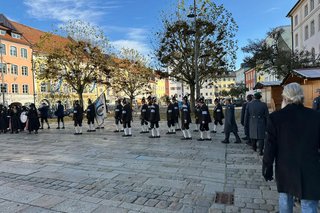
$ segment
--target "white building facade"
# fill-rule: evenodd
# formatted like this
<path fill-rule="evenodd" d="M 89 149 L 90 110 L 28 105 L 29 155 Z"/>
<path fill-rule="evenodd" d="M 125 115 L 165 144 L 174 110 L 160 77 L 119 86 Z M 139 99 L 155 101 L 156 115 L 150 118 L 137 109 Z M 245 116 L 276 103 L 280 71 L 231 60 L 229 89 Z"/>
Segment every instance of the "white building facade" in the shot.
<path fill-rule="evenodd" d="M 315 56 L 318 56 L 320 53 L 320 0 L 299 0 L 290 11 L 287 16 L 291 18 L 292 31 L 293 45 L 293 51 L 308 51 Z"/>

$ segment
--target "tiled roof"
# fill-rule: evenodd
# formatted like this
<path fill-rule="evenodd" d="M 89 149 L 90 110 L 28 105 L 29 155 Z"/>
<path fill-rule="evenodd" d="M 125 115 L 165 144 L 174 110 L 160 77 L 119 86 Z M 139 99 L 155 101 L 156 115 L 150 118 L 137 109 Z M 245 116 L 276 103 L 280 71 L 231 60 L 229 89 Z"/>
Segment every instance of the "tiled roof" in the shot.
<path fill-rule="evenodd" d="M 293 70 L 293 72 L 305 78 L 312 79 L 316 78 L 320 78 L 320 68 L 311 68 L 309 69 L 301 69 Z"/>
<path fill-rule="evenodd" d="M 25 38 L 21 37 L 20 39 L 14 38 L 9 34 L 7 33 L 4 35 L 0 35 L 0 39 L 3 40 L 9 41 L 12 42 L 26 45 L 30 46 L 30 44 Z"/>
<path fill-rule="evenodd" d="M 36 51 L 40 49 L 35 46 L 35 45 L 39 43 L 41 39 L 41 37 L 46 35 L 47 33 L 42 31 L 25 25 L 12 21 L 11 20 L 12 25 L 21 33 L 25 39 L 29 41 Z M 66 38 L 53 34 L 52 35 L 48 41 L 44 43 L 44 45 L 41 49 L 40 51 L 43 52 L 49 51 L 56 47 L 61 47 L 67 44 L 70 40 Z"/>

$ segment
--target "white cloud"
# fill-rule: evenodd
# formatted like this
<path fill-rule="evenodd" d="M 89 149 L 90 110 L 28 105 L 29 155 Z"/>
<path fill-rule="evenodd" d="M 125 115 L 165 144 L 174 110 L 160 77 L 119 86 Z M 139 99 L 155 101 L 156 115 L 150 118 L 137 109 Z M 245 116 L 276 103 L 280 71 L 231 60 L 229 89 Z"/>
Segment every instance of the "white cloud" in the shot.
<path fill-rule="evenodd" d="M 146 57 L 151 53 L 151 50 L 149 46 L 145 43 L 140 41 L 128 40 L 117 40 L 115 41 L 111 41 L 111 45 L 119 51 L 123 48 L 135 49 L 136 50 Z"/>
<path fill-rule="evenodd" d="M 104 2 L 96 0 L 90 0 L 92 1 L 84 0 L 24 0 L 24 4 L 28 6 L 27 12 L 32 16 L 39 19 L 48 19 L 57 20 L 62 22 L 66 22 L 70 20 L 78 19 L 83 20 L 94 23 L 105 14 L 112 9 L 120 7 L 120 4 L 118 4 L 118 1 L 110 1 Z"/>
<path fill-rule="evenodd" d="M 270 13 L 281 9 L 278 7 L 271 7 L 273 8 L 269 8 L 269 9 L 264 12 L 266 13 Z"/>

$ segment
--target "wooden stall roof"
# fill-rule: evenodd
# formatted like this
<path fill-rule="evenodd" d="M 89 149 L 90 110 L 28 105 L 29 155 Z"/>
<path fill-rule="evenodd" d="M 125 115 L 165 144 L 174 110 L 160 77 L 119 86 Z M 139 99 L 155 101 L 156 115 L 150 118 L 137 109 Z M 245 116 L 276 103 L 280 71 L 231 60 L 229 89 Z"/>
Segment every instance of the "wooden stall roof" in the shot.
<path fill-rule="evenodd" d="M 308 68 L 304 69 L 299 69 L 293 70 L 290 74 L 286 76 L 282 82 L 282 85 L 287 84 L 292 82 L 296 82 L 300 83 L 302 79 L 320 79 L 320 68 Z"/>
<path fill-rule="evenodd" d="M 261 89 L 265 87 L 281 86 L 281 83 L 283 82 L 279 81 L 271 81 L 269 82 L 258 82 L 253 89 Z"/>

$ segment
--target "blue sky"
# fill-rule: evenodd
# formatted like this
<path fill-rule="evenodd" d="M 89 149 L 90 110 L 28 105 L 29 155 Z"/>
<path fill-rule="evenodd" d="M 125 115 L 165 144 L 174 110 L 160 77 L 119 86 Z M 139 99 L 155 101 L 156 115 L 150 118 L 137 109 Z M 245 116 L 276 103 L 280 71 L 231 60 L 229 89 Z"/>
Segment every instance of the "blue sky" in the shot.
<path fill-rule="evenodd" d="M 151 41 L 153 33 L 161 26 L 161 11 L 172 11 L 173 5 L 179 0 L 1 0 L 0 12 L 7 16 L 8 18 L 23 24 L 45 31 L 51 31 L 59 25 L 71 19 L 81 19 L 95 24 L 101 27 L 105 32 L 112 45 L 117 48 L 125 47 L 134 48 L 144 54 L 148 54 L 152 49 Z M 249 39 L 262 39 L 271 28 L 283 25 L 290 25 L 290 19 L 285 16 L 298 0 L 213 0 L 218 4 L 223 4 L 232 14 L 239 26 L 239 30 L 237 36 L 239 47 L 237 54 L 238 57 L 236 65 L 238 69 L 244 56 L 240 48 L 246 45 Z M 192 0 L 184 0 L 187 2 Z"/>

